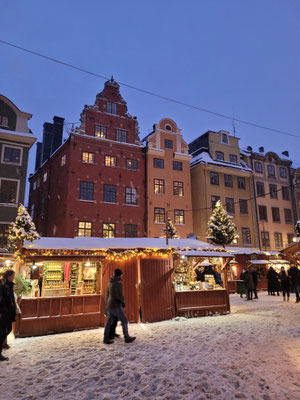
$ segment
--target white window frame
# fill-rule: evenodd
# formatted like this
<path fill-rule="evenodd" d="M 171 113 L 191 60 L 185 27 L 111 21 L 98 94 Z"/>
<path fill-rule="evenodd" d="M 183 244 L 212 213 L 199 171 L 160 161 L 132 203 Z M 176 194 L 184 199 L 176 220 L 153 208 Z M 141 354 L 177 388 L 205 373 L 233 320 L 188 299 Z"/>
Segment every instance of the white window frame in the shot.
<path fill-rule="evenodd" d="M 22 147 L 8 144 L 3 144 L 2 147 L 1 163 L 3 164 L 10 165 L 20 166 L 22 165 L 23 155 L 23 149 Z M 20 161 L 19 163 L 9 162 L 5 162 L 4 160 L 5 148 L 12 148 L 20 150 Z"/>
<path fill-rule="evenodd" d="M 61 167 L 62 167 L 66 165 L 66 154 L 62 156 L 61 159 Z"/>
<path fill-rule="evenodd" d="M 19 197 L 20 185 L 20 181 L 19 179 L 15 179 L 9 178 L 0 177 L 0 191 L 1 189 L 2 181 L 12 181 L 17 182 L 16 202 L 17 203 L 0 203 L 0 206 L 11 207 L 17 207 L 19 203 Z"/>

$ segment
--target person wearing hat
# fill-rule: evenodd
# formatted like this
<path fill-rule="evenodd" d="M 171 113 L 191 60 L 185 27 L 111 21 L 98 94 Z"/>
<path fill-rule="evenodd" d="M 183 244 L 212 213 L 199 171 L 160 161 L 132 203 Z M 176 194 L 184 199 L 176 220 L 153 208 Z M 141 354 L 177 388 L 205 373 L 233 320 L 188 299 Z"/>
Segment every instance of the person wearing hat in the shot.
<path fill-rule="evenodd" d="M 110 337 L 111 332 L 111 328 L 117 319 L 121 321 L 124 337 L 125 342 L 129 343 L 133 342 L 136 338 L 134 337 L 130 337 L 128 331 L 128 321 L 124 309 L 125 305 L 121 280 L 122 272 L 120 269 L 115 269 L 114 274 L 110 279 L 110 280 L 107 292 L 106 307 L 106 311 L 108 315 L 108 319 L 105 327 L 104 334 L 104 338 L 103 342 L 106 344 L 111 344 L 115 342 Z"/>

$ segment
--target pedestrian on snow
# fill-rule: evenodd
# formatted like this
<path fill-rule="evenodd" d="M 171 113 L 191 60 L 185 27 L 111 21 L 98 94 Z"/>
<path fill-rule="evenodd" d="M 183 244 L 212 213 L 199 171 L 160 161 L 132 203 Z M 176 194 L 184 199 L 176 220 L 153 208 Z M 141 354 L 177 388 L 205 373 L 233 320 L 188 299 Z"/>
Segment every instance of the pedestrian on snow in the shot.
<path fill-rule="evenodd" d="M 286 294 L 287 296 L 287 301 L 291 300 L 290 299 L 290 279 L 287 273 L 286 272 L 284 267 L 281 267 L 281 270 L 279 274 L 279 278 L 281 283 L 282 292 L 283 296 L 283 300 L 286 301 Z"/>
<path fill-rule="evenodd" d="M 255 288 L 255 287 L 252 274 L 250 270 L 247 270 L 245 274 L 245 282 L 247 293 L 247 300 L 253 300 L 253 292 Z"/>
<path fill-rule="evenodd" d="M 297 266 L 293 265 L 289 268 L 288 274 L 291 280 L 291 288 L 293 292 L 294 290 L 296 297 L 296 303 L 299 303 L 300 301 L 300 271 Z"/>
<path fill-rule="evenodd" d="M 15 320 L 16 316 L 16 305 L 14 293 L 14 285 L 15 271 L 9 270 L 4 273 L 3 279 L 0 283 L 0 361 L 5 361 L 9 358 L 2 356 L 2 349 L 7 337 L 12 330 L 12 324 Z"/>
<path fill-rule="evenodd" d="M 240 275 L 240 281 L 242 281 L 242 283 L 240 293 L 240 297 L 243 298 L 243 294 L 246 293 L 245 282 L 246 271 L 247 271 L 244 267 Z"/>
<path fill-rule="evenodd" d="M 105 327 L 104 334 L 104 344 L 111 344 L 115 342 L 110 339 L 111 329 L 112 324 L 116 321 L 116 319 L 121 321 L 125 342 L 129 343 L 133 342 L 136 338 L 134 337 L 130 337 L 128 331 L 128 323 L 127 318 L 124 311 L 125 305 L 121 280 L 122 272 L 119 268 L 114 271 L 114 276 L 110 277 L 110 282 L 108 288 L 107 295 L 106 310 L 108 314 L 108 319 Z"/>
<path fill-rule="evenodd" d="M 268 294 L 271 295 L 275 296 L 275 292 L 277 292 L 278 297 L 279 296 L 280 286 L 278 279 L 279 275 L 278 274 L 273 268 L 274 267 L 270 267 L 267 273 L 268 285 Z"/>
<path fill-rule="evenodd" d="M 250 271 L 251 272 L 254 284 L 254 288 L 253 292 L 254 292 L 255 299 L 258 299 L 257 291 L 257 287 L 259 280 L 259 275 L 255 268 L 254 269 L 253 265 Z"/>
<path fill-rule="evenodd" d="M 110 331 L 109 334 L 109 338 L 110 340 L 114 340 L 116 338 L 120 337 L 120 335 L 116 333 L 117 323 L 118 323 L 118 319 L 119 318 L 115 317 L 111 325 Z M 109 295 L 109 287 L 108 285 L 106 296 L 106 307 L 105 314 L 108 318 L 109 312 L 107 308 Z"/>

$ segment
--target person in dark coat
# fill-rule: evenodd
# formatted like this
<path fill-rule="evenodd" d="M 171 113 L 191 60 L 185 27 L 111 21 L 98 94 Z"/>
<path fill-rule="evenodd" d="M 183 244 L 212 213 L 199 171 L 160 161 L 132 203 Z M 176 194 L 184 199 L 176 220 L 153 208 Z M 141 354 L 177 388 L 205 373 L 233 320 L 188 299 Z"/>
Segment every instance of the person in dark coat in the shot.
<path fill-rule="evenodd" d="M 15 271 L 9 270 L 4 273 L 3 279 L 0 283 L 0 361 L 5 361 L 9 359 L 2 355 L 3 346 L 5 342 L 7 337 L 12 330 L 12 324 L 16 318 L 16 305 L 14 293 L 14 285 Z"/>
<path fill-rule="evenodd" d="M 240 288 L 240 297 L 243 298 L 243 294 L 246 293 L 245 282 L 246 270 L 244 267 L 240 275 L 240 281 L 242 281 L 242 284 Z"/>
<path fill-rule="evenodd" d="M 104 334 L 104 338 L 103 342 L 106 344 L 112 344 L 114 341 L 110 339 L 111 328 L 113 323 L 116 319 L 121 321 L 125 342 L 129 343 L 133 342 L 136 338 L 134 337 L 130 337 L 128 331 L 128 321 L 124 311 L 125 304 L 124 300 L 123 291 L 121 280 L 122 272 L 119 268 L 114 271 L 114 276 L 110 277 L 110 282 L 108 288 L 106 307 L 106 310 L 108 314 L 108 319 L 105 327 Z"/>
<path fill-rule="evenodd" d="M 278 279 L 279 275 L 278 274 L 273 268 L 274 267 L 270 267 L 267 273 L 268 285 L 268 294 L 274 295 L 275 297 L 275 292 L 277 292 L 278 297 L 279 295 L 280 285 Z"/>
<path fill-rule="evenodd" d="M 253 292 L 255 287 L 252 274 L 251 274 L 250 270 L 247 270 L 245 274 L 245 284 L 247 292 L 247 300 L 253 300 Z"/>
<path fill-rule="evenodd" d="M 120 335 L 116 333 L 116 329 L 118 321 L 118 319 L 119 318 L 115 317 L 111 325 L 111 326 L 109 334 L 109 338 L 110 340 L 114 340 L 116 338 L 120 337 Z M 106 309 L 105 314 L 108 318 L 109 313 L 107 307 L 109 295 L 109 287 L 108 285 L 106 296 Z"/>
<path fill-rule="evenodd" d="M 253 266 L 250 271 L 251 272 L 254 284 L 254 291 L 253 289 L 254 294 L 254 298 L 257 299 L 258 299 L 257 291 L 257 287 L 259 280 L 259 275 L 255 268 Z"/>
<path fill-rule="evenodd" d="M 279 274 L 279 278 L 281 283 L 282 292 L 284 302 L 286 299 L 286 294 L 287 296 L 287 301 L 289 301 L 290 297 L 290 279 L 287 273 L 286 272 L 284 267 L 281 267 L 281 270 Z"/>
<path fill-rule="evenodd" d="M 292 265 L 289 270 L 288 273 L 289 276 L 291 281 L 291 288 L 293 292 L 294 290 L 296 297 L 296 303 L 299 303 L 300 301 L 300 283 L 296 283 L 299 279 L 300 271 L 297 266 L 293 265 Z"/>

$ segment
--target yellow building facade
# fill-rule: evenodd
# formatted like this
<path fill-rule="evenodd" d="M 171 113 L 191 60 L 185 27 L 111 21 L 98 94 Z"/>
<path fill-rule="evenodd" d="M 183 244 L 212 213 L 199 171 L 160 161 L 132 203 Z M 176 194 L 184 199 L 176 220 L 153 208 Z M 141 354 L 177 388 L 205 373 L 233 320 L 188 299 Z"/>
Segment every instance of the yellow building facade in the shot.
<path fill-rule="evenodd" d="M 164 226 L 165 227 L 167 218 L 171 218 L 174 225 L 180 238 L 185 238 L 193 232 L 192 215 L 190 164 L 191 156 L 189 155 L 188 146 L 181 135 L 181 131 L 173 120 L 164 117 L 158 124 L 154 124 L 154 131 L 143 140 L 146 142 L 147 184 L 147 237 L 161 237 Z"/>

